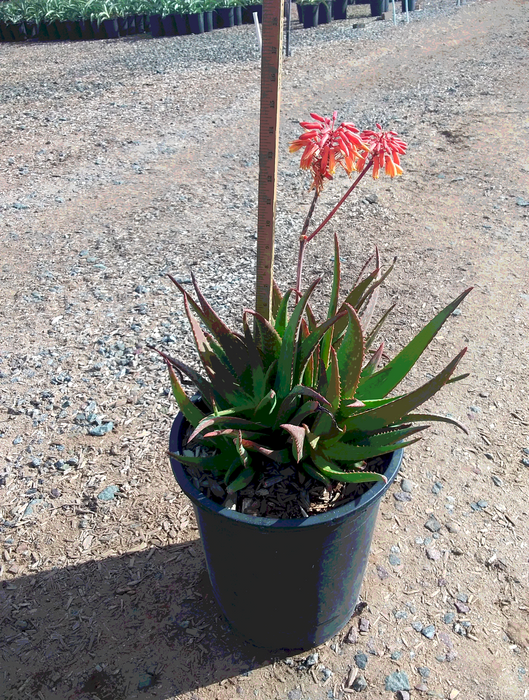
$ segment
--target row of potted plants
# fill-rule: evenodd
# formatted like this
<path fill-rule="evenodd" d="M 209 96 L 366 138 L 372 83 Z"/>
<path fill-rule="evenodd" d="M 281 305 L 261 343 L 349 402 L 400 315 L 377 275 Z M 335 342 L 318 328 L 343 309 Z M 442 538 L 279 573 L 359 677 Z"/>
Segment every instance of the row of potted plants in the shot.
<path fill-rule="evenodd" d="M 104 39 L 143 33 L 149 31 L 155 36 L 196 33 L 200 33 L 214 29 L 252 22 L 255 11 L 262 21 L 262 5 L 239 0 L 90 0 L 86 3 L 82 0 L 13 0 L 0 4 L 0 41 L 21 41 L 34 38 L 42 40 L 59 40 Z"/>

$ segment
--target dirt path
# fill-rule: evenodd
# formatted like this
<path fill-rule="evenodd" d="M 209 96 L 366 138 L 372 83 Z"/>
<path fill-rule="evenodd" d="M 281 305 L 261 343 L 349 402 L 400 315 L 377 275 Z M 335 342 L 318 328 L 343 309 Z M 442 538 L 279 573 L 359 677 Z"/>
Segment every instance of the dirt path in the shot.
<path fill-rule="evenodd" d="M 276 277 L 284 288 L 293 281 L 296 236 L 309 200 L 304 180 L 285 148 L 308 111 L 338 112 L 364 129 L 377 120 L 397 130 L 410 144 L 401 181 L 368 182 L 332 226 L 341 235 L 344 276 L 350 280 L 376 244 L 387 261 L 398 254 L 398 267 L 386 286 L 386 301 L 399 301 L 390 328 L 394 353 L 432 314 L 469 285 L 475 289 L 409 380 L 417 384 L 466 345 L 465 367 L 472 377 L 444 392 L 434 407 L 469 424 L 470 437 L 440 426 L 406 454 L 404 476 L 413 483 L 409 496 L 398 483 L 382 506 L 362 596 L 369 606 L 336 638 L 310 655 L 275 660 L 235 638 L 212 601 L 193 516 L 169 473 L 164 452 L 174 411 L 163 366 L 144 347 L 151 341 L 192 362 L 193 350 L 179 297 L 167 286 L 165 271 L 188 280 L 190 266 L 220 313 L 233 320 L 253 296 L 256 205 L 259 72 L 251 26 L 200 37 L 79 44 L 1 45 L 0 138 L 0 544 L 0 699 L 126 700 L 144 697 L 214 700 L 320 700 L 356 696 L 347 685 L 356 673 L 366 680 L 369 699 L 396 697 L 385 685 L 391 673 L 406 673 L 413 697 L 471 700 L 519 700 L 529 696 L 529 561 L 528 254 L 529 176 L 529 3 L 513 0 L 471 3 L 462 7 L 436 0 L 408 24 L 369 23 L 365 30 L 323 28 L 294 40 L 295 55 L 284 66 Z M 307 257 L 306 278 L 329 270 L 332 236 L 329 230 Z M 341 179 L 322 197 L 321 213 L 345 185 Z M 424 527 L 433 512 L 442 527 L 434 533 Z"/>

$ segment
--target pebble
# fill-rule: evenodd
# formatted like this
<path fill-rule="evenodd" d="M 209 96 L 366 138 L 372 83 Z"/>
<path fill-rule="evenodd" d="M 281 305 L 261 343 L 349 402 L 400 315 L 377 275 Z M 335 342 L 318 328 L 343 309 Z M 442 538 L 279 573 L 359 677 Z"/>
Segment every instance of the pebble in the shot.
<path fill-rule="evenodd" d="M 373 193 L 368 193 L 364 198 L 368 203 L 372 204 L 377 203 L 379 198 L 377 194 Z"/>
<path fill-rule="evenodd" d="M 410 700 L 410 693 L 406 690 L 398 690 L 396 694 L 396 699 L 399 700 Z"/>
<path fill-rule="evenodd" d="M 401 560 L 396 554 L 392 553 L 391 553 L 388 558 L 389 563 L 393 566 L 397 566 L 401 565 Z"/>
<path fill-rule="evenodd" d="M 406 691 L 410 691 L 410 685 L 408 677 L 405 672 L 395 672 L 386 677 L 385 682 L 385 690 L 391 692 Z"/>
<path fill-rule="evenodd" d="M 453 631 L 457 634 L 461 636 L 466 636 L 466 631 L 464 627 L 460 624 L 456 622 L 453 627 Z"/>
<path fill-rule="evenodd" d="M 426 550 L 427 558 L 433 561 L 438 561 L 442 556 L 441 552 L 437 549 L 432 547 L 433 548 L 427 548 Z"/>
<path fill-rule="evenodd" d="M 367 688 L 367 682 L 363 675 L 359 675 L 355 680 L 352 685 L 351 688 L 357 692 L 361 692 Z"/>
<path fill-rule="evenodd" d="M 412 628 L 416 631 L 418 632 L 422 632 L 423 628 L 423 624 L 419 621 L 413 621 L 411 624 Z"/>
<path fill-rule="evenodd" d="M 362 670 L 365 670 L 366 667 L 368 662 L 368 657 L 365 653 L 361 652 L 359 652 L 354 656 L 354 660 L 357 667 Z"/>
<path fill-rule="evenodd" d="M 467 603 L 468 601 L 468 597 L 465 593 L 459 592 L 458 592 L 456 596 L 456 599 L 461 602 L 463 603 Z"/>
<path fill-rule="evenodd" d="M 452 521 L 446 522 L 446 526 L 447 530 L 451 533 L 455 533 L 459 532 L 459 528 L 460 529 L 458 524 Z"/>
<path fill-rule="evenodd" d="M 364 617 L 360 617 L 362 618 L 359 618 L 359 631 L 365 633 L 369 632 L 370 626 L 370 620 Z"/>
<path fill-rule="evenodd" d="M 395 660 L 395 661 L 400 659 L 402 655 L 402 652 L 399 650 L 397 650 L 393 652 L 392 651 L 390 659 Z"/>
<path fill-rule="evenodd" d="M 474 413 L 480 413 L 482 409 L 478 406 L 472 405 L 470 407 L 469 405 L 469 410 Z"/>
<path fill-rule="evenodd" d="M 427 679 L 430 675 L 430 669 L 427 667 L 422 666 L 417 668 L 417 670 L 419 674 L 422 678 Z"/>
<path fill-rule="evenodd" d="M 470 612 L 470 610 L 469 606 L 464 603 L 457 601 L 455 601 L 455 606 L 458 612 L 462 614 L 466 614 L 466 613 Z"/>
<path fill-rule="evenodd" d="M 414 484 L 411 480 L 407 479 L 402 479 L 401 484 L 401 489 L 403 492 L 410 493 L 412 492 L 414 485 Z"/>
<path fill-rule="evenodd" d="M 388 578 L 389 574 L 387 570 L 382 566 L 381 565 L 377 565 L 376 567 L 377 573 L 380 579 L 380 580 L 384 580 Z"/>
<path fill-rule="evenodd" d="M 529 459 L 525 458 L 522 458 L 521 462 L 524 466 L 529 467 Z"/>
<path fill-rule="evenodd" d="M 438 495 L 442 489 L 443 488 L 443 484 L 440 482 L 435 482 L 431 489 L 431 491 L 434 495 Z"/>
<path fill-rule="evenodd" d="M 430 517 L 424 525 L 425 528 L 432 532 L 438 532 L 441 528 L 441 523 L 434 517 L 436 516 L 431 515 Z"/>
<path fill-rule="evenodd" d="M 492 475 L 491 478 L 494 484 L 498 487 L 499 487 L 503 486 L 503 482 L 501 478 L 495 475 Z"/>
<path fill-rule="evenodd" d="M 62 494 L 62 492 L 61 490 L 57 488 L 53 488 L 50 492 L 51 497 L 55 498 L 59 498 Z"/>
<path fill-rule="evenodd" d="M 309 654 L 306 658 L 303 663 L 307 668 L 311 667 L 318 663 L 319 659 L 319 654 L 316 652 Z"/>
<path fill-rule="evenodd" d="M 408 615 L 407 611 L 403 610 L 398 610 L 400 611 L 394 611 L 394 615 L 395 619 L 399 620 L 400 619 L 407 619 Z"/>
<path fill-rule="evenodd" d="M 31 466 L 35 468 L 41 466 L 42 462 L 41 458 L 35 457 L 33 457 L 30 462 Z"/>
<path fill-rule="evenodd" d="M 323 682 L 327 681 L 333 674 L 332 670 L 331 670 L 328 668 L 324 667 L 321 669 Z"/>
<path fill-rule="evenodd" d="M 96 436 L 102 436 L 109 432 L 113 430 L 114 426 L 112 421 L 106 423 L 92 427 L 88 431 L 89 435 Z"/>
<path fill-rule="evenodd" d="M 460 316 L 462 313 L 461 309 L 456 309 L 452 312 L 452 316 Z"/>
<path fill-rule="evenodd" d="M 22 436 L 17 436 L 13 441 L 12 445 L 17 445 L 21 443 L 22 443 L 23 439 Z"/>
<path fill-rule="evenodd" d="M 524 454 L 525 454 L 529 455 L 529 447 L 524 447 L 523 450 Z"/>
<path fill-rule="evenodd" d="M 107 501 L 113 500 L 115 496 L 119 491 L 119 486 L 115 485 L 109 485 L 102 491 L 98 494 L 97 498 L 98 500 Z"/>
<path fill-rule="evenodd" d="M 443 619 L 444 623 L 448 624 L 448 625 L 452 624 L 455 620 L 455 613 L 451 612 L 447 612 L 446 614 L 445 612 Z"/>
<path fill-rule="evenodd" d="M 396 492 L 392 495 L 396 501 L 402 502 L 406 502 L 411 501 L 412 497 L 410 493 L 402 492 Z"/>
<path fill-rule="evenodd" d="M 427 638 L 431 640 L 434 638 L 436 630 L 434 625 L 428 625 L 421 630 L 421 634 Z"/>

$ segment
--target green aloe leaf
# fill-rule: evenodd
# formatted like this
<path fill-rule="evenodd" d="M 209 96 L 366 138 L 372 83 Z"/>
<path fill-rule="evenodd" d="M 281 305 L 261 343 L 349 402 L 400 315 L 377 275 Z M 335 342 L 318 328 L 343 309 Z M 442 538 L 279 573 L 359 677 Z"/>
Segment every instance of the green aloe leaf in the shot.
<path fill-rule="evenodd" d="M 320 450 L 323 457 L 340 462 L 358 462 L 382 455 L 412 444 L 420 439 L 419 437 L 409 441 L 403 441 L 405 437 L 410 436 L 429 427 L 430 426 L 421 426 L 387 433 L 375 436 L 364 445 L 351 445 L 341 441 L 327 448 L 323 442 L 320 446 Z M 394 444 L 400 441 L 399 445 Z"/>
<path fill-rule="evenodd" d="M 344 471 L 337 465 L 330 460 L 317 455 L 313 455 L 312 459 L 318 471 L 328 478 L 345 483 L 361 483 L 375 481 L 382 481 L 387 484 L 387 478 L 382 474 L 369 472 L 355 471 L 348 472 Z"/>
<path fill-rule="evenodd" d="M 352 289 L 340 307 L 339 311 L 343 311 L 346 310 L 346 305 L 349 305 L 358 310 L 359 303 L 364 297 L 366 291 L 377 277 L 379 270 L 375 269 L 368 277 Z M 334 334 L 335 342 L 343 333 L 346 329 L 347 325 L 347 319 L 343 319 L 337 323 L 334 329 Z"/>
<path fill-rule="evenodd" d="M 214 390 L 211 384 L 201 376 L 198 372 L 179 360 L 152 346 L 147 344 L 148 348 L 156 352 L 174 367 L 187 376 L 196 386 L 205 402 L 212 411 L 216 401 L 222 402 L 222 397 L 214 394 Z"/>
<path fill-rule="evenodd" d="M 241 443 L 246 450 L 256 452 L 271 460 L 280 464 L 287 463 L 292 459 L 288 449 L 278 450 L 273 450 L 255 442 L 255 441 L 242 437 Z"/>
<path fill-rule="evenodd" d="M 265 370 L 268 370 L 273 363 L 277 360 L 280 350 L 282 342 L 281 338 L 273 326 L 259 313 L 251 310 L 246 310 L 246 313 L 250 314 L 255 318 L 254 332 L 255 342 L 261 353 Z"/>
<path fill-rule="evenodd" d="M 320 405 L 318 401 L 308 401 L 303 404 L 301 408 L 291 417 L 289 422 L 294 425 L 300 425 L 318 410 L 319 405 Z"/>
<path fill-rule="evenodd" d="M 305 428 L 299 425 L 287 424 L 281 424 L 281 428 L 288 432 L 292 438 L 293 450 L 295 458 L 298 463 L 306 456 L 306 442 L 307 432 Z"/>
<path fill-rule="evenodd" d="M 295 367 L 299 332 L 302 318 L 307 304 L 310 297 L 321 278 L 317 278 L 309 287 L 295 307 L 284 333 L 279 356 L 275 387 L 279 400 L 282 401 L 289 393 L 292 387 L 293 376 Z"/>
<path fill-rule="evenodd" d="M 316 480 L 322 483 L 329 489 L 331 489 L 332 484 L 329 478 L 320 472 L 312 465 L 306 461 L 299 466 L 305 471 L 307 475 Z"/>
<path fill-rule="evenodd" d="M 334 348 L 331 346 L 330 359 L 326 375 L 327 377 L 327 391 L 325 395 L 335 413 L 337 412 L 340 406 L 342 398 L 339 364 L 337 354 Z"/>
<path fill-rule="evenodd" d="M 189 439 L 190 442 L 207 428 L 215 425 L 215 429 L 222 429 L 227 428 L 239 430 L 248 430 L 256 432 L 260 432 L 265 426 L 239 417 L 221 416 L 206 416 L 198 423 Z"/>
<path fill-rule="evenodd" d="M 361 378 L 369 377 L 375 372 L 382 358 L 384 347 L 384 342 L 382 342 L 378 349 L 374 352 L 372 356 L 368 362 L 364 367 L 361 373 Z"/>
<path fill-rule="evenodd" d="M 180 409 L 187 420 L 192 426 L 196 426 L 204 419 L 204 414 L 191 400 L 187 395 L 180 384 L 179 380 L 170 363 L 171 362 L 166 361 L 168 367 L 173 394 Z"/>
<path fill-rule="evenodd" d="M 173 457 L 182 464 L 186 466 L 197 466 L 206 471 L 218 471 L 223 474 L 226 470 L 226 454 L 220 453 L 205 457 L 185 456 L 177 453 L 169 452 L 168 454 Z"/>
<path fill-rule="evenodd" d="M 420 422 L 425 421 L 442 422 L 453 425 L 461 429 L 464 433 L 469 434 L 469 432 L 465 425 L 453 418 L 436 414 L 429 414 L 425 413 L 423 414 L 408 414 L 399 421 L 395 421 L 393 425 L 397 425 L 401 423 Z"/>
<path fill-rule="evenodd" d="M 274 390 L 270 390 L 261 400 L 256 407 L 253 416 L 254 421 L 263 423 L 264 424 L 268 424 L 269 420 L 275 409 L 277 404 L 277 397 Z"/>
<path fill-rule="evenodd" d="M 246 346 L 248 354 L 249 362 L 248 370 L 250 374 L 250 379 L 252 386 L 254 396 L 258 399 L 264 396 L 266 389 L 265 373 L 261 355 L 252 335 L 247 319 L 247 313 L 243 312 L 243 324 Z"/>
<path fill-rule="evenodd" d="M 286 328 L 288 320 L 288 304 L 292 289 L 289 289 L 282 299 L 275 315 L 275 320 L 274 327 L 278 334 L 282 337 Z"/>
<path fill-rule="evenodd" d="M 316 401 L 320 404 L 330 406 L 330 404 L 325 397 L 309 387 L 298 385 L 293 388 L 285 399 L 284 399 L 279 408 L 276 421 L 277 425 L 283 422 L 288 422 L 291 412 L 295 409 L 297 409 L 297 404 L 300 397 L 305 396 Z"/>
<path fill-rule="evenodd" d="M 360 378 L 364 356 L 364 342 L 362 328 L 358 317 L 352 306 L 346 305 L 349 316 L 349 322 L 348 326 L 337 353 L 337 357 L 341 384 L 342 400 L 351 399 L 355 396 L 356 389 Z"/>
<path fill-rule="evenodd" d="M 275 280 L 273 280 L 272 293 L 272 314 L 274 318 L 276 317 L 280 304 L 282 300 L 283 296 Z"/>
<path fill-rule="evenodd" d="M 345 429 L 355 432 L 364 432 L 381 430 L 400 420 L 437 393 L 448 380 L 468 348 L 464 348 L 442 371 L 428 382 L 416 390 L 405 395 L 400 398 L 380 407 L 360 413 L 348 419 L 344 423 Z"/>
<path fill-rule="evenodd" d="M 379 320 L 375 325 L 373 329 L 369 334 L 366 339 L 365 345 L 366 351 L 370 348 L 377 336 L 388 317 L 393 310 L 397 304 L 393 304 L 392 306 L 387 309 Z"/>
<path fill-rule="evenodd" d="M 310 335 L 302 340 L 299 349 L 295 372 L 295 379 L 301 378 L 308 362 L 314 351 L 327 331 L 341 318 L 348 315 L 346 310 L 328 319 L 310 333 Z M 328 364 L 323 357 L 323 349 L 321 355 L 326 368 Z"/>
<path fill-rule="evenodd" d="M 361 381 L 357 393 L 357 399 L 384 397 L 397 386 L 407 375 L 450 315 L 464 299 L 473 288 L 469 288 L 436 315 L 402 351 L 382 369 L 366 379 Z"/>
<path fill-rule="evenodd" d="M 255 472 L 253 468 L 249 467 L 241 472 L 237 478 L 230 482 L 227 486 L 227 492 L 230 494 L 234 493 L 248 486 L 253 480 L 255 476 Z"/>
<path fill-rule="evenodd" d="M 329 304 L 327 318 L 331 319 L 336 316 L 337 312 L 341 278 L 340 253 L 339 243 L 337 233 L 334 236 L 334 262 L 333 279 Z M 322 343 L 321 354 L 326 368 L 328 367 L 330 358 L 330 350 L 332 346 L 333 335 L 334 329 L 329 329 L 324 338 Z"/>

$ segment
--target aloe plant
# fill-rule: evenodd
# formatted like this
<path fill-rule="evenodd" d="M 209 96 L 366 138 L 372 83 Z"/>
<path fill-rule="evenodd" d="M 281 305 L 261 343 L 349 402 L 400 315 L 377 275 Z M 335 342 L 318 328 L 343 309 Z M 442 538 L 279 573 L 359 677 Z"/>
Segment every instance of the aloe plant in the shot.
<path fill-rule="evenodd" d="M 175 280 L 171 278 L 183 295 L 185 307 L 205 374 L 201 375 L 181 361 L 162 353 L 168 364 L 173 392 L 180 409 L 194 429 L 189 441 L 197 439 L 212 449 L 208 458 L 178 455 L 178 459 L 187 466 L 197 465 L 223 479 L 230 493 L 249 485 L 270 459 L 281 464 L 297 464 L 300 470 L 329 486 L 332 480 L 351 483 L 385 480 L 383 474 L 365 471 L 365 461 L 415 443 L 429 421 L 443 421 L 467 430 L 453 418 L 418 412 L 419 407 L 446 384 L 467 376 L 452 377 L 467 348 L 463 349 L 442 371 L 418 389 L 393 396 L 388 396 L 405 378 L 448 317 L 468 294 L 468 289 L 440 311 L 394 359 L 379 367 L 383 357 L 383 343 L 373 350 L 375 340 L 389 314 L 387 310 L 370 330 L 366 325 L 373 314 L 380 285 L 394 266 L 382 273 L 377 252 L 373 270 L 362 278 L 340 302 L 340 254 L 338 241 L 335 237 L 334 277 L 327 318 L 318 324 L 310 307 L 310 299 L 320 280 L 314 281 L 289 313 L 289 303 L 293 289 L 282 296 L 276 286 L 273 323 L 247 309 L 243 314 L 244 335 L 231 332 L 209 305 L 193 277 L 198 302 Z M 203 410 L 187 397 L 176 373 L 186 374 L 195 384 L 207 409 Z"/>

